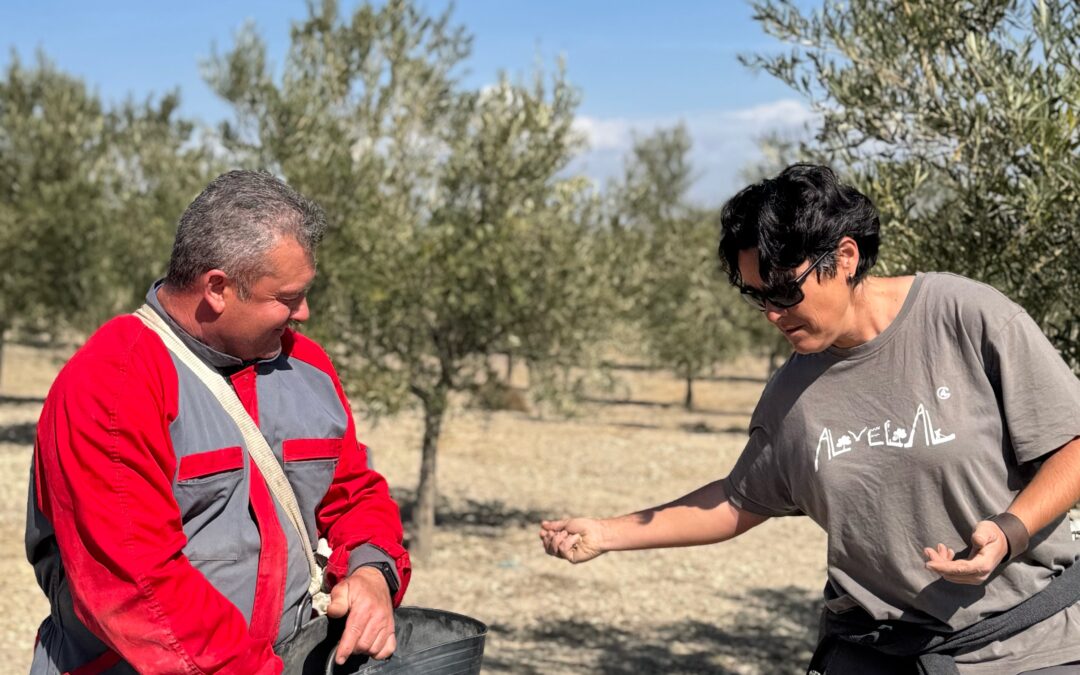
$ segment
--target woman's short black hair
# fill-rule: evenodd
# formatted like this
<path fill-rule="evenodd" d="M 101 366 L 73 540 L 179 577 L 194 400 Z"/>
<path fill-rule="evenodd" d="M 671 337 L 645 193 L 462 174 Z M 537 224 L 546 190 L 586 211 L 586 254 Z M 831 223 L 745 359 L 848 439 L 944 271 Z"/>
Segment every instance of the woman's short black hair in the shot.
<path fill-rule="evenodd" d="M 739 251 L 756 248 L 759 253 L 760 276 L 768 286 L 780 281 L 803 262 L 836 249 L 843 236 L 851 237 L 857 244 L 860 256 L 856 271 L 849 282 L 853 286 L 861 281 L 877 259 L 880 236 L 880 223 L 877 210 L 869 198 L 854 188 L 840 183 L 832 170 L 825 166 L 799 163 L 789 166 L 777 176 L 746 187 L 728 201 L 722 209 L 719 253 L 732 284 L 741 285 L 738 261 Z M 831 277 L 836 273 L 835 256 L 827 256 L 819 266 L 818 273 Z"/>

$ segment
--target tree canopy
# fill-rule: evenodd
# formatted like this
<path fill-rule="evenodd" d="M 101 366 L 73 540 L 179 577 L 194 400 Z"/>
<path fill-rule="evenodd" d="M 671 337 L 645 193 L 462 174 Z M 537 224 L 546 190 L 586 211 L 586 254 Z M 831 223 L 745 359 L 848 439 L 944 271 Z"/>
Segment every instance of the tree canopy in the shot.
<path fill-rule="evenodd" d="M 60 71 L 41 53 L 30 67 L 14 54 L 0 84 L 0 269 L 0 355 L 6 330 L 13 328 L 44 331 L 54 335 L 67 330 L 88 331 L 116 312 L 130 308 L 135 298 L 141 297 L 150 281 L 164 269 L 160 250 L 167 250 L 179 212 L 215 168 L 204 146 L 193 142 L 194 124 L 177 116 L 178 95 L 174 93 L 140 103 L 131 102 L 109 107 L 82 80 Z"/>
<path fill-rule="evenodd" d="M 469 36 L 451 24 L 448 12 L 432 18 L 405 0 L 392 0 L 379 7 L 361 5 L 350 17 L 342 16 L 334 2 L 323 2 L 293 28 L 291 50 L 280 79 L 271 77 L 263 43 L 250 29 L 239 37 L 233 50 L 210 61 L 205 69 L 212 86 L 235 107 L 243 127 L 225 130 L 235 150 L 247 153 L 250 161 L 275 167 L 295 187 L 323 204 L 331 222 L 320 261 L 321 279 L 313 294 L 319 309 L 312 327 L 329 343 L 338 363 L 351 372 L 350 385 L 369 404 L 391 411 L 413 399 L 423 407 L 425 418 L 420 487 L 414 522 L 414 549 L 421 558 L 427 552 L 434 520 L 437 444 L 450 391 L 469 389 L 488 367 L 487 357 L 512 345 L 540 371 L 545 364 L 577 359 L 604 325 L 603 269 L 591 243 L 593 199 L 584 180 L 560 175 L 581 142 L 571 127 L 578 98 L 560 70 L 519 84 L 506 77 L 479 92 L 463 88 L 455 79 L 459 64 L 469 51 Z"/>
<path fill-rule="evenodd" d="M 1080 291 L 1080 164 L 1078 160 L 1080 103 L 1080 17 L 1075 4 L 1064 0 L 975 0 L 960 3 L 914 0 L 898 3 L 881 0 L 828 1 L 806 13 L 787 0 L 760 0 L 754 3 L 756 17 L 768 33 L 792 45 L 786 53 L 746 57 L 747 62 L 776 76 L 809 99 L 823 121 L 810 150 L 821 159 L 845 169 L 881 209 L 883 224 L 883 261 L 890 271 L 949 270 L 988 282 L 1018 301 L 1036 319 L 1075 370 L 1080 371 L 1080 307 L 1074 301 Z"/>

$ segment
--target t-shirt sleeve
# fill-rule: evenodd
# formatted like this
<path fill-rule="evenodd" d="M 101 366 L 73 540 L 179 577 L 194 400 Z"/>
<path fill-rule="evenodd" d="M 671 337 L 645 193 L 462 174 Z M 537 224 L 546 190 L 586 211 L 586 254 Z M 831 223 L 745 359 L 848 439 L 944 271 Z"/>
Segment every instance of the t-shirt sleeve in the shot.
<path fill-rule="evenodd" d="M 989 337 L 985 351 L 986 369 L 996 391 L 1017 461 L 1023 463 L 1042 458 L 1080 435 L 1080 382 L 1032 318 L 1025 311 L 1021 311 Z"/>
<path fill-rule="evenodd" d="M 803 515 L 802 509 L 795 505 L 789 483 L 777 458 L 777 453 L 764 426 L 754 426 L 751 431 L 749 440 L 731 472 L 722 482 L 729 501 L 739 509 L 770 517 Z"/>

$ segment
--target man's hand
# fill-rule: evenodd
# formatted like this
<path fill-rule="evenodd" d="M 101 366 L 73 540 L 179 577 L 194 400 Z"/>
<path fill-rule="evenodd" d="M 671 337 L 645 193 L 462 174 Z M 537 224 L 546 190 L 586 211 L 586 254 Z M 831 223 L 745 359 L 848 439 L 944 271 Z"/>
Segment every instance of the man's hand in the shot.
<path fill-rule="evenodd" d="M 381 572 L 373 567 L 361 567 L 331 589 L 327 615 L 336 618 L 347 616 L 344 630 L 336 649 L 335 660 L 340 666 L 354 653 L 366 654 L 380 660 L 389 658 L 396 648 L 392 602 L 386 580 Z"/>
<path fill-rule="evenodd" d="M 563 558 L 575 564 L 590 560 L 606 552 L 603 547 L 604 531 L 600 521 L 584 518 L 576 518 L 554 521 L 545 521 L 541 523 L 540 537 L 546 552 L 550 555 Z"/>
<path fill-rule="evenodd" d="M 1008 542 L 1003 532 L 994 522 L 982 521 L 977 524 L 971 538 L 971 552 L 968 559 L 956 560 L 954 551 L 943 544 L 938 544 L 937 548 L 924 548 L 924 554 L 927 558 L 926 568 L 941 575 L 945 579 L 954 583 L 976 585 L 984 583 L 1001 562 L 1008 555 Z"/>

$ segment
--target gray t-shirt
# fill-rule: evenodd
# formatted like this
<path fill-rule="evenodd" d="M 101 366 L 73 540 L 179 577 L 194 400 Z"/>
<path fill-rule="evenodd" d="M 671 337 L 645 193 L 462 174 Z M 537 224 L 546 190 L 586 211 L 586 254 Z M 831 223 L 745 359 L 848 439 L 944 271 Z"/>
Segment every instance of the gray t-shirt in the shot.
<path fill-rule="evenodd" d="M 807 515 L 828 532 L 828 576 L 826 603 L 834 612 L 860 606 L 876 618 L 908 621 L 954 631 L 1014 606 L 1046 586 L 1054 575 L 1080 556 L 1065 517 L 1032 536 L 1030 549 L 978 587 L 954 584 L 925 569 L 922 548 L 944 543 L 966 558 L 969 538 L 977 522 L 1006 509 L 1050 453 L 1080 435 L 1080 383 L 1026 312 L 991 287 L 953 274 L 918 274 L 898 315 L 882 334 L 856 348 L 793 356 L 768 384 L 752 417 L 749 442 L 724 484 L 731 501 L 740 508 L 768 516 Z M 956 659 L 963 674 L 1014 673 L 1080 659 L 1080 606 L 1074 606 L 1018 635 Z"/>

